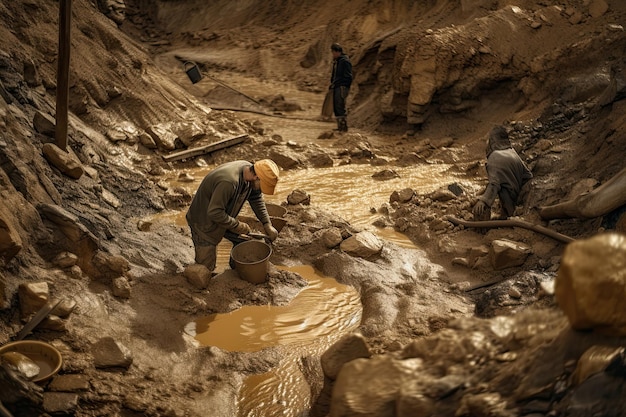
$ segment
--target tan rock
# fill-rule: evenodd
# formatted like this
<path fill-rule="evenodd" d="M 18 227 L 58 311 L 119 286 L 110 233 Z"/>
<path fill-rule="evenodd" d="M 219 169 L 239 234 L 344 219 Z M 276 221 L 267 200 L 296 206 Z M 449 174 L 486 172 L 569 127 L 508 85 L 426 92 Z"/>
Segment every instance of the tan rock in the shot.
<path fill-rule="evenodd" d="M 55 121 L 52 117 L 47 114 L 37 111 L 33 118 L 33 126 L 37 132 L 52 138 L 54 138 L 56 129 L 55 125 Z"/>
<path fill-rule="evenodd" d="M 410 201 L 415 194 L 414 190 L 410 188 L 406 188 L 404 189 L 399 191 L 395 191 L 390 195 L 390 199 L 389 202 L 392 203 L 396 201 L 403 203 Z"/>
<path fill-rule="evenodd" d="M 334 384 L 329 417 L 350 417 L 357 416 L 364 417 L 391 416 L 395 415 L 396 402 L 402 386 L 415 378 L 415 374 L 422 368 L 422 359 L 397 360 L 389 356 L 376 356 L 370 359 L 356 359 L 345 364 L 342 368 Z M 367 383 L 354 383 L 357 381 L 367 381 Z"/>
<path fill-rule="evenodd" d="M 594 0 L 590 3 L 589 8 L 589 13 L 593 18 L 597 18 L 602 16 L 609 10 L 609 6 L 605 0 Z"/>
<path fill-rule="evenodd" d="M 57 414 L 59 413 L 67 415 L 73 415 L 75 410 L 77 407 L 79 398 L 77 394 L 73 393 L 51 392 L 46 392 L 43 396 L 43 409 L 48 413 L 53 414 Z"/>
<path fill-rule="evenodd" d="M 434 408 L 434 402 L 424 391 L 423 382 L 419 380 L 413 380 L 402 385 L 396 400 L 396 411 L 395 416 L 400 417 L 429 417 L 433 415 Z"/>
<path fill-rule="evenodd" d="M 130 350 L 115 340 L 111 337 L 105 337 L 96 342 L 92 347 L 92 354 L 94 358 L 94 364 L 96 368 L 127 368 L 132 364 L 133 360 Z"/>
<path fill-rule="evenodd" d="M 603 372 L 607 368 L 611 361 L 624 352 L 624 347 L 603 346 L 598 345 L 588 348 L 579 359 L 573 376 L 573 380 L 576 385 L 579 385 L 591 376 L 597 373 Z"/>
<path fill-rule="evenodd" d="M 72 153 L 66 152 L 55 145 L 50 143 L 47 143 L 43 145 L 42 149 L 44 156 L 48 161 L 52 165 L 64 174 L 73 179 L 78 179 L 83 175 L 84 171 L 82 165 L 76 156 Z"/>
<path fill-rule="evenodd" d="M 211 272 L 206 266 L 199 264 L 191 264 L 185 268 L 183 273 L 188 282 L 193 286 L 199 289 L 204 289 L 208 286 L 211 276 Z"/>
<path fill-rule="evenodd" d="M 52 381 L 49 386 L 50 391 L 73 392 L 87 391 L 90 387 L 88 378 L 86 375 L 78 374 L 67 374 L 65 375 L 57 375 Z"/>
<path fill-rule="evenodd" d="M 7 281 L 5 277 L 0 272 L 0 310 L 2 310 L 10 307 L 11 303 L 10 304 L 10 300 L 7 299 L 7 288 L 6 290 Z"/>
<path fill-rule="evenodd" d="M 129 299 L 131 296 L 131 287 L 130 283 L 126 277 L 121 276 L 113 279 L 112 284 L 112 292 L 114 296 L 121 298 Z"/>
<path fill-rule="evenodd" d="M 311 198 L 309 194 L 305 191 L 303 190 L 297 189 L 293 191 L 292 191 L 287 198 L 288 203 L 292 205 L 302 204 L 305 205 L 309 205 L 310 203 Z"/>
<path fill-rule="evenodd" d="M 506 239 L 497 239 L 492 242 L 491 255 L 491 262 L 494 269 L 499 270 L 511 267 L 522 265 L 531 252 L 530 247 L 524 244 Z"/>
<path fill-rule="evenodd" d="M 359 333 L 352 333 L 344 336 L 327 350 L 321 357 L 321 364 L 325 375 L 333 380 L 336 379 L 343 365 L 353 360 L 360 358 L 368 358 L 372 356 L 364 336 Z"/>
<path fill-rule="evenodd" d="M 326 248 L 333 248 L 340 244 L 343 240 L 340 228 L 333 227 L 325 230 L 322 233 L 321 239 Z"/>
<path fill-rule="evenodd" d="M 47 282 L 37 282 L 35 283 L 27 283 L 21 284 L 18 288 L 18 294 L 20 306 L 21 317 L 29 317 L 34 314 L 46 304 L 49 298 L 49 290 Z"/>
<path fill-rule="evenodd" d="M 154 125 L 149 127 L 146 131 L 152 138 L 157 147 L 167 150 L 173 150 L 176 148 L 175 143 L 177 135 L 170 131 L 167 127 L 160 125 Z M 143 144 L 144 140 L 140 139 Z"/>
<path fill-rule="evenodd" d="M 78 258 L 75 254 L 65 251 L 58 254 L 53 260 L 53 264 L 60 268 L 68 268 L 73 266 L 77 264 Z"/>
<path fill-rule="evenodd" d="M 0 256 L 4 259 L 5 263 L 8 262 L 19 253 L 22 248 L 22 243 L 21 239 L 19 235 L 11 225 L 7 222 L 4 219 L 0 218 Z"/>
<path fill-rule="evenodd" d="M 568 318 L 572 327 L 579 330 L 601 328 L 606 332 L 622 336 L 626 335 L 626 282 L 626 236 L 615 233 L 604 233 L 585 240 L 580 240 L 570 243 L 565 249 L 555 282 L 555 294 L 557 302 Z"/>
<path fill-rule="evenodd" d="M 364 258 L 368 258 L 381 252 L 383 245 L 382 241 L 375 235 L 371 232 L 365 231 L 356 234 L 343 241 L 340 246 L 341 250 L 349 254 L 349 255 Z"/>

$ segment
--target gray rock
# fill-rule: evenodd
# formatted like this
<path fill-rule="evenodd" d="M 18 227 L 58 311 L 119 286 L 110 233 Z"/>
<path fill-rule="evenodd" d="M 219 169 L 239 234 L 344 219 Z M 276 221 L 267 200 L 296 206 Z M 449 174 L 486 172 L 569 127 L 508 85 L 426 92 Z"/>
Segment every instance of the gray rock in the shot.
<path fill-rule="evenodd" d="M 72 393 L 50 392 L 45 392 L 43 395 L 43 409 L 48 413 L 55 414 L 62 413 L 66 415 L 73 415 L 78 405 L 79 395 Z"/>
<path fill-rule="evenodd" d="M 74 392 L 87 391 L 90 387 L 89 380 L 87 376 L 82 374 L 69 374 L 65 375 L 57 375 L 52 381 L 49 386 L 49 391 L 64 392 Z"/>

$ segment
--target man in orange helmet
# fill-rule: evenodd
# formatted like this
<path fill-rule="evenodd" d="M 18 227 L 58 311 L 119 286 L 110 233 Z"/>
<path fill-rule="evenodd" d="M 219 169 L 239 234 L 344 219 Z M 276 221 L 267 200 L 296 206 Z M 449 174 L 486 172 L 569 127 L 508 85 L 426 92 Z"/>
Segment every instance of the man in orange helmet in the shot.
<path fill-rule="evenodd" d="M 263 226 L 266 233 L 273 242 L 278 235 L 277 230 L 273 227 L 262 194 L 273 195 L 279 176 L 279 168 L 271 159 L 264 159 L 253 163 L 241 160 L 226 163 L 219 166 L 206 175 L 196 192 L 186 215 L 186 219 L 190 228 L 195 249 L 195 262 L 204 265 L 212 272 L 216 266 L 216 248 L 221 239 L 225 237 L 235 245 L 242 242 L 238 235 L 251 233 L 251 227 L 247 224 L 236 219 L 246 200 Z"/>

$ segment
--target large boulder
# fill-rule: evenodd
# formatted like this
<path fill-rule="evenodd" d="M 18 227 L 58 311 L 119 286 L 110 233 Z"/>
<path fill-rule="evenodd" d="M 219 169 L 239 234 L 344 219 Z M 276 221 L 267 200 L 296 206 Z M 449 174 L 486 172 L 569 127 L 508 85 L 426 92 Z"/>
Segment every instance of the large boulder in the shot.
<path fill-rule="evenodd" d="M 331 346 L 321 357 L 321 364 L 325 375 L 333 380 L 336 379 L 343 365 L 353 360 L 360 358 L 367 358 L 371 357 L 371 353 L 366 341 L 362 334 L 356 333 L 343 336 L 340 340 Z"/>
<path fill-rule="evenodd" d="M 572 327 L 579 330 L 599 329 L 615 335 L 626 336 L 626 304 L 624 300 L 626 296 L 626 235 L 611 233 L 606 233 L 584 240 L 575 241 L 566 246 L 555 282 L 555 294 L 558 304 L 567 316 Z"/>
<path fill-rule="evenodd" d="M 371 359 L 356 359 L 345 364 L 341 369 L 334 384 L 329 416 L 334 417 L 351 417 L 355 416 L 364 417 L 391 416 L 395 415 L 396 402 L 402 387 L 413 380 L 422 367 L 423 361 L 419 359 L 398 360 L 388 356 L 376 356 Z"/>

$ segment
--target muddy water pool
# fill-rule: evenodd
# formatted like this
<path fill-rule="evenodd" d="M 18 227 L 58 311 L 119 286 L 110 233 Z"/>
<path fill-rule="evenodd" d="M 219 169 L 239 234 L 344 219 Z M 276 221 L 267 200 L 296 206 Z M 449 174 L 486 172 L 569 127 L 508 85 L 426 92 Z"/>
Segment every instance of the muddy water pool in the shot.
<path fill-rule="evenodd" d="M 299 416 L 311 407 L 310 389 L 300 369 L 299 363 L 301 356 L 319 356 L 343 335 L 357 328 L 360 323 L 362 311 L 359 295 L 353 288 L 340 284 L 332 278 L 321 275 L 310 266 L 279 267 L 297 273 L 308 281 L 308 285 L 286 306 L 245 306 L 231 313 L 211 315 L 188 325 L 186 332 L 194 336 L 201 344 L 215 346 L 228 351 L 255 352 L 267 347 L 279 346 L 283 354 L 280 366 L 268 373 L 250 376 L 244 383 L 240 391 L 238 415 L 247 417 L 276 416 Z"/>

